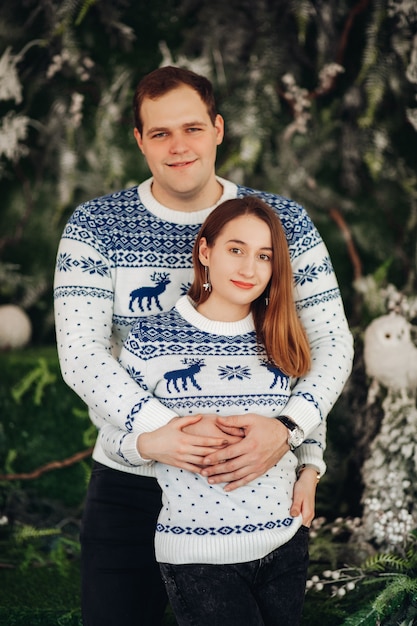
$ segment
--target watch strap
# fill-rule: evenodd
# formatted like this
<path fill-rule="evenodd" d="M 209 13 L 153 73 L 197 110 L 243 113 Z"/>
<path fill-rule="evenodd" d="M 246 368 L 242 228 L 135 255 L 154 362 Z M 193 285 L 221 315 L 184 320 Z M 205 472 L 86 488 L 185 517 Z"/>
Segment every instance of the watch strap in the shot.
<path fill-rule="evenodd" d="M 297 428 L 297 424 L 289 417 L 284 415 L 280 415 L 275 418 L 279 421 L 291 431 Z"/>

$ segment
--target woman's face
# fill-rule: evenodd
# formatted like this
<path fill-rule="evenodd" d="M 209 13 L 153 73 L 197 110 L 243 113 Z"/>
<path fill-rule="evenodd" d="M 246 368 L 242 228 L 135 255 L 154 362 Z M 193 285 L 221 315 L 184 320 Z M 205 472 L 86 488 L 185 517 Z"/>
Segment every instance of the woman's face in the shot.
<path fill-rule="evenodd" d="M 272 271 L 272 257 L 273 253 L 270 229 L 266 223 L 254 215 L 243 215 L 228 222 L 216 239 L 212 247 L 207 246 L 205 238 L 201 239 L 199 251 L 200 262 L 209 268 L 210 281 L 213 288 L 208 299 L 204 304 L 208 306 L 197 309 L 212 319 L 217 319 L 221 321 L 231 321 L 241 319 L 249 313 L 251 303 L 263 293 L 271 277 Z"/>

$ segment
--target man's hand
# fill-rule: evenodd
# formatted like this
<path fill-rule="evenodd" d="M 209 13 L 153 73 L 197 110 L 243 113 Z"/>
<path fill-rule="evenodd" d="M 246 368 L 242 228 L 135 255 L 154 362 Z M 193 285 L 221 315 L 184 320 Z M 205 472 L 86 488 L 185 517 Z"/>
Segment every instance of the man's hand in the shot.
<path fill-rule="evenodd" d="M 254 480 L 276 464 L 289 449 L 287 441 L 288 437 L 288 430 L 282 423 L 277 420 L 253 414 L 249 414 L 242 416 L 231 416 L 226 418 L 218 417 L 217 423 L 224 433 L 230 432 L 230 428 L 240 428 L 245 436 L 241 441 L 214 452 L 209 453 L 204 459 L 205 468 L 200 473 L 207 477 L 210 484 L 223 483 L 229 483 L 224 487 L 225 491 L 231 491 Z"/>
<path fill-rule="evenodd" d="M 301 512 L 304 525 L 310 527 L 311 523 L 314 518 L 315 512 L 315 497 L 317 485 L 317 472 L 314 468 L 306 467 L 301 473 L 294 486 L 293 497 L 293 503 L 290 512 L 290 516 L 297 517 Z"/>
<path fill-rule="evenodd" d="M 137 449 L 142 458 L 157 461 L 194 472 L 199 473 L 205 457 L 219 449 L 241 440 L 234 435 L 223 432 L 215 423 L 215 416 L 196 415 L 196 416 L 174 418 L 166 425 L 148 433 L 144 433 L 139 436 L 137 442 Z"/>

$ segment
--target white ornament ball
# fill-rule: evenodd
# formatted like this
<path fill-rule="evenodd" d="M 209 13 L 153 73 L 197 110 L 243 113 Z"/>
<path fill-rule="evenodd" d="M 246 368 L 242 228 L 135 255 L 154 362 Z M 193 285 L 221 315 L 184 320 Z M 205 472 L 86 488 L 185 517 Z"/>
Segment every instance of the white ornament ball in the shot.
<path fill-rule="evenodd" d="M 32 333 L 32 327 L 30 319 L 23 309 L 15 305 L 0 305 L 0 350 L 20 349 L 29 343 Z"/>

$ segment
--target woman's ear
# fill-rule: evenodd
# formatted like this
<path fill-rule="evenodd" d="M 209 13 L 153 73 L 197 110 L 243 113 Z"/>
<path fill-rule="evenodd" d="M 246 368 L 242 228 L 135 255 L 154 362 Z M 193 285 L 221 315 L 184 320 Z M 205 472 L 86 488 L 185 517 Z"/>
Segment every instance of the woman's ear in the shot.
<path fill-rule="evenodd" d="M 209 247 L 208 247 L 206 238 L 202 237 L 200 240 L 199 245 L 199 259 L 203 266 L 207 266 L 209 261 L 210 251 Z"/>

